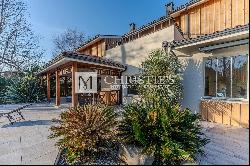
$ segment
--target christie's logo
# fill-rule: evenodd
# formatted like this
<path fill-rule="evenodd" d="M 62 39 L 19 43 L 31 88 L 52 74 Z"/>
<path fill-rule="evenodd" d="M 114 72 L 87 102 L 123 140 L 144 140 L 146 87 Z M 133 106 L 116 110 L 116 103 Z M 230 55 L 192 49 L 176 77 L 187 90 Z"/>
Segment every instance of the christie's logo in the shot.
<path fill-rule="evenodd" d="M 76 72 L 75 83 L 76 93 L 97 93 L 97 72 Z"/>

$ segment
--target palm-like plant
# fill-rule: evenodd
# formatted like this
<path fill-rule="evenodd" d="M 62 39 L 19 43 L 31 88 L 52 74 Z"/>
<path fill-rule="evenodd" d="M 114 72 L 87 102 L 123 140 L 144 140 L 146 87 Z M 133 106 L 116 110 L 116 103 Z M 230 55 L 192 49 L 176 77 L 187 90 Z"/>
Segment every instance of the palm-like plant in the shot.
<path fill-rule="evenodd" d="M 124 117 L 119 127 L 120 131 L 119 134 L 123 141 L 127 144 L 134 144 L 138 146 L 143 148 L 143 153 L 147 154 L 154 157 L 154 164 L 160 165 L 163 164 L 180 164 L 181 162 L 186 160 L 193 161 L 196 159 L 196 155 L 200 153 L 203 154 L 203 150 L 202 148 L 208 141 L 203 135 L 201 128 L 199 124 L 199 120 L 198 115 L 192 114 L 190 110 L 186 109 L 181 111 L 180 106 L 172 106 L 165 103 L 160 104 L 156 102 L 154 105 L 145 103 L 140 105 L 132 105 L 125 107 Z"/>
<path fill-rule="evenodd" d="M 99 105 L 87 105 L 79 107 L 71 108 L 67 111 L 62 113 L 60 117 L 60 125 L 51 127 L 52 132 L 53 132 L 50 138 L 55 138 L 59 137 L 60 138 L 57 144 L 59 147 L 66 150 L 68 162 L 73 163 L 80 159 L 81 155 L 88 156 L 90 156 L 101 151 L 105 150 L 106 144 L 107 146 L 108 141 L 113 140 L 115 134 L 114 129 L 117 123 L 116 118 L 116 114 L 112 108 Z"/>

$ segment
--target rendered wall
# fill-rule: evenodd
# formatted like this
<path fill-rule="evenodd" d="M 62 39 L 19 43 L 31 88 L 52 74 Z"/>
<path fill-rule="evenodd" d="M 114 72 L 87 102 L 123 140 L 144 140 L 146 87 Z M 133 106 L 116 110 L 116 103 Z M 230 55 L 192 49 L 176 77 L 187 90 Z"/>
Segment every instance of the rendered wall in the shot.
<path fill-rule="evenodd" d="M 146 59 L 151 51 L 157 49 L 162 48 L 162 42 L 165 41 L 169 41 L 178 40 L 182 39 L 178 33 L 179 33 L 175 27 L 174 25 L 171 26 L 153 33 L 135 40 L 120 46 L 111 49 L 106 51 L 106 57 L 115 61 L 121 62 L 121 63 L 127 65 L 127 69 L 124 73 L 123 71 L 123 76 L 130 75 L 134 75 L 139 73 L 140 66 L 142 62 Z M 128 89 L 123 89 L 123 97 L 128 97 L 127 90 Z M 129 96 L 130 98 L 133 97 L 138 97 L 136 96 Z M 128 103 L 125 100 L 124 103 Z M 130 100 L 132 99 L 127 99 Z"/>

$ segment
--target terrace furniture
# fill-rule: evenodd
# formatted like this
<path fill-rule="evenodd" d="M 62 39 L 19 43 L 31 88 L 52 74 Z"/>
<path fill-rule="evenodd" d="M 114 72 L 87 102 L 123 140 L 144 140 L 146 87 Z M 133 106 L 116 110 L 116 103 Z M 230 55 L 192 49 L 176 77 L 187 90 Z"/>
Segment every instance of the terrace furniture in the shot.
<path fill-rule="evenodd" d="M 24 116 L 22 115 L 21 110 L 31 105 L 32 104 L 27 104 L 29 105 L 25 105 L 23 106 L 18 108 L 6 113 L 0 113 L 0 118 L 3 117 L 7 117 L 7 118 L 12 125 L 16 122 L 20 122 L 21 120 L 25 120 Z"/>

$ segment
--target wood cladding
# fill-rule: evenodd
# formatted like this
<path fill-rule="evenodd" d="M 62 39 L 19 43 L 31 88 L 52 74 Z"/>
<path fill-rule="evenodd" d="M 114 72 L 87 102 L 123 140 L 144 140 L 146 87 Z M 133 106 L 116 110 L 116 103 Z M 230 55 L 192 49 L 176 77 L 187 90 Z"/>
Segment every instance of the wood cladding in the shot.
<path fill-rule="evenodd" d="M 184 33 L 190 37 L 195 37 L 198 35 L 202 35 L 212 33 L 217 31 L 221 31 L 227 28 L 232 28 L 239 25 L 249 24 L 249 0 L 210 0 L 200 5 L 182 12 L 182 13 L 174 19 Z M 188 15 L 189 19 L 185 19 Z M 186 31 L 189 29 L 189 32 Z"/>
<path fill-rule="evenodd" d="M 206 101 L 201 101 L 200 105 L 200 109 L 202 120 L 218 123 L 234 126 L 240 126 L 245 128 L 249 128 L 249 103 L 237 103 L 233 102 L 231 103 L 223 101 L 219 101 L 205 100 Z"/>
<path fill-rule="evenodd" d="M 105 40 L 101 40 L 101 41 L 95 43 L 83 49 L 80 49 L 78 52 L 82 54 L 92 55 L 94 56 L 103 57 L 105 53 Z"/>

